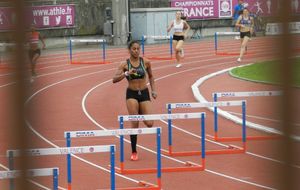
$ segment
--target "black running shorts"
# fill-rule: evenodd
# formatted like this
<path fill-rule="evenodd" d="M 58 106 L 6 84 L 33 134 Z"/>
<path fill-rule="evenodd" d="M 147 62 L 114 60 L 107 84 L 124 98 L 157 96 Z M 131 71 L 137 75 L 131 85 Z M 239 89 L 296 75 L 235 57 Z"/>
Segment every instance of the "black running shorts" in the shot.
<path fill-rule="evenodd" d="M 147 88 L 143 90 L 132 90 L 128 88 L 127 87 L 126 96 L 126 100 L 129 99 L 134 99 L 138 101 L 139 102 L 147 101 L 151 101 L 150 98 L 149 92 L 148 88 Z"/>

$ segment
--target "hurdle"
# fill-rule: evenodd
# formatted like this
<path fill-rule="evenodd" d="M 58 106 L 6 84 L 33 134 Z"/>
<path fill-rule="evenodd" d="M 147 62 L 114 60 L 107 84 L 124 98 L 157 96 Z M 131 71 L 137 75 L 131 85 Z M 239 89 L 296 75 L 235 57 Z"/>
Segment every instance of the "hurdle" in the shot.
<path fill-rule="evenodd" d="M 244 146 L 240 147 L 234 145 L 230 145 L 225 149 L 210 150 L 206 150 L 206 155 L 230 154 L 235 154 L 244 153 L 246 150 L 246 116 L 245 118 L 246 112 L 246 102 L 244 101 L 223 101 L 225 102 L 221 102 L 191 103 L 170 103 L 166 104 L 166 107 L 168 111 L 168 115 L 172 113 L 172 109 L 185 108 L 202 108 L 215 107 L 236 106 L 241 106 L 243 114 L 242 134 L 240 140 L 244 144 L 242 145 Z M 200 155 L 203 154 L 199 151 L 195 151 L 175 152 L 173 150 L 172 129 L 172 120 L 168 120 L 168 150 L 162 150 L 164 154 L 165 154 L 176 157 L 177 156 L 187 156 Z M 214 124 L 215 132 L 217 129 L 217 122 L 218 116 L 216 112 L 214 112 Z M 205 135 L 208 136 L 209 138 L 209 135 Z M 203 136 L 202 139 L 203 141 Z"/>
<path fill-rule="evenodd" d="M 251 97 L 270 96 L 281 96 L 283 92 L 279 91 L 253 91 L 251 92 L 218 92 L 212 93 L 212 97 L 213 95 L 214 102 L 217 102 L 219 97 L 220 98 L 239 97 Z M 262 136 L 246 136 L 247 140 L 267 140 L 276 139 L 280 138 L 280 135 L 278 134 L 274 135 Z M 231 141 L 239 141 L 242 139 L 238 137 L 234 137 L 222 138 L 218 137 L 218 128 L 215 128 L 215 133 L 214 137 L 210 137 L 213 139 L 220 142 Z M 216 107 L 214 107 L 214 111 L 217 115 L 218 113 L 218 108 Z M 216 118 L 215 125 L 218 126 L 218 122 Z M 244 114 L 243 117 L 245 117 Z"/>
<path fill-rule="evenodd" d="M 53 190 L 58 190 L 58 182 L 59 168 L 55 167 L 56 168 L 46 168 L 32 169 L 26 170 L 25 175 L 26 177 L 30 178 L 35 177 L 52 176 L 53 180 Z M 10 171 L 0 171 L 0 180 L 7 179 L 12 179 L 19 178 L 22 174 L 23 173 L 19 170 L 12 170 Z M 10 190 L 12 190 L 14 189 L 14 185 L 10 184 Z"/>
<path fill-rule="evenodd" d="M 171 56 L 167 57 L 147 57 L 148 59 L 153 60 L 175 60 L 175 58 L 173 58 L 173 48 L 172 50 L 173 37 L 171 36 L 150 36 L 152 35 L 147 36 L 143 35 L 145 36 L 142 36 L 141 40 L 142 52 L 144 58 L 145 56 L 145 43 L 146 39 L 161 40 L 169 40 L 169 55 Z"/>
<path fill-rule="evenodd" d="M 91 146 L 71 147 L 49 148 L 33 149 L 28 149 L 24 151 L 26 157 L 27 156 L 41 156 L 60 155 L 65 155 L 86 154 L 95 153 L 110 152 L 110 157 L 111 173 L 110 177 L 111 181 L 111 190 L 115 190 L 115 145 L 99 145 L 95 146 Z M 19 150 L 7 150 L 7 155 L 9 164 L 9 168 L 10 170 L 14 170 L 14 157 L 18 157 L 22 156 L 21 151 Z M 71 169 L 71 155 L 69 159 L 69 157 L 67 157 L 67 166 L 68 186 L 68 190 L 72 190 Z"/>
<path fill-rule="evenodd" d="M 157 185 L 151 184 L 147 182 L 143 181 L 138 182 L 140 183 L 138 184 L 145 187 L 120 188 L 117 189 L 122 190 L 160 190 L 161 188 L 161 134 L 161 128 L 141 128 L 137 129 L 127 129 L 105 130 L 101 130 L 79 131 L 66 131 L 64 137 L 65 135 L 67 147 L 71 147 L 71 138 L 91 137 L 118 136 L 122 136 L 120 137 L 121 139 L 124 135 L 151 134 L 156 134 L 157 152 L 157 168 L 154 170 L 157 174 Z M 124 147 L 121 146 L 120 151 L 120 168 L 123 168 L 124 166 L 121 161 L 123 160 L 124 162 Z M 69 156 L 68 154 L 68 159 L 70 159 Z"/>
<path fill-rule="evenodd" d="M 219 43 L 218 36 L 221 35 L 238 35 L 239 37 L 240 33 L 238 32 L 215 32 L 214 38 L 215 46 L 215 55 L 232 56 L 237 56 L 241 54 L 239 52 L 235 53 L 225 52 L 219 52 L 218 49 L 218 41 Z M 246 49 L 245 55 L 249 54 L 248 50 L 247 52 L 247 46 Z"/>
<path fill-rule="evenodd" d="M 104 39 L 70 39 L 69 42 L 69 53 L 70 63 L 73 64 L 106 64 L 111 62 L 106 61 L 106 45 L 107 41 Z M 100 48 L 102 48 L 102 61 L 73 61 L 73 43 L 98 43 L 100 44 Z"/>
<path fill-rule="evenodd" d="M 201 145 L 202 157 L 200 165 L 192 163 L 193 162 L 187 162 L 183 165 L 185 166 L 177 167 L 165 167 L 161 168 L 162 172 L 182 172 L 199 171 L 203 171 L 205 168 L 205 113 L 201 112 L 197 112 L 199 113 L 186 113 L 170 114 L 166 114 L 132 115 L 128 115 L 118 116 L 119 126 L 120 124 L 120 129 L 124 129 L 124 122 L 127 121 L 139 121 L 158 120 L 162 120 L 185 119 L 199 119 L 201 124 L 200 123 L 201 133 L 202 138 Z M 150 168 L 146 169 L 124 169 L 124 157 L 121 156 L 121 167 L 116 169 L 116 171 L 122 174 L 132 174 L 151 173 L 155 172 L 155 169 Z M 120 144 L 121 150 L 124 150 L 124 137 L 121 136 L 120 140 Z M 123 151 L 120 155 L 124 155 Z"/>

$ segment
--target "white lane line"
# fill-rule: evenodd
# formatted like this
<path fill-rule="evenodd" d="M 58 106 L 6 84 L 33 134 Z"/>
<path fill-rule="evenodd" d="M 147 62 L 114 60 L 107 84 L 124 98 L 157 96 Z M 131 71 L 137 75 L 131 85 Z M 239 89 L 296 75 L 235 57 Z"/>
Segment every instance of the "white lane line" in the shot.
<path fill-rule="evenodd" d="M 48 89 L 59 84 L 84 77 L 92 75 L 97 74 L 108 71 L 112 70 L 110 69 L 106 70 L 105 70 L 89 73 L 85 74 L 70 78 L 62 80 L 59 81 L 46 86 L 37 91 L 26 100 L 25 105 L 25 106 L 37 95 L 43 91 Z M 34 133 L 40 138 L 52 146 L 56 148 L 59 148 L 59 146 L 53 143 L 42 135 L 32 127 L 32 126 L 27 119 L 26 122 L 26 123 L 30 130 Z M 99 165 L 97 165 L 76 155 L 71 155 L 75 158 L 83 162 L 102 170 L 110 173 L 110 170 L 107 169 Z M 132 178 L 127 177 L 116 173 L 116 177 L 117 176 L 135 183 L 139 183 L 139 181 Z"/>
<path fill-rule="evenodd" d="M 49 188 L 33 180 L 28 179 L 26 180 L 33 184 L 43 189 L 47 190 L 51 190 L 51 188 Z M 8 168 L 0 163 L 0 167 L 8 171 L 9 171 L 9 168 Z M 68 190 L 62 187 L 58 186 L 58 188 L 64 190 Z"/>
<path fill-rule="evenodd" d="M 83 111 L 88 118 L 98 127 L 104 130 L 106 130 L 108 129 L 104 127 L 97 122 L 88 112 L 85 105 L 87 98 L 91 92 L 95 90 L 97 88 L 111 81 L 112 80 L 108 80 L 97 85 L 90 89 L 84 96 L 82 100 L 82 107 Z M 259 187 L 266 189 L 272 189 L 274 188 L 264 186 L 259 184 L 247 181 L 237 178 L 227 175 L 213 171 L 209 170 L 207 170 L 214 174 L 234 180 L 245 183 L 247 183 L 247 184 Z M 215 64 L 215 65 L 202 66 L 173 73 L 156 79 L 155 81 L 156 81 L 175 75 L 193 70 L 202 69 L 205 67 L 210 67 L 218 65 L 219 64 Z M 181 161 L 180 160 L 169 157 L 165 155 L 161 155 L 164 157 L 180 163 L 185 163 Z M 156 152 L 145 147 L 140 145 L 137 146 L 152 153 L 156 154 Z M 130 143 L 130 141 L 125 139 L 126 142 Z M 160 68 L 156 68 L 154 70 L 158 69 Z M 226 63 L 221 63 L 224 64 L 228 64 Z"/>
<path fill-rule="evenodd" d="M 0 163 L 0 167 L 6 170 L 8 170 L 10 169 Z"/>
<path fill-rule="evenodd" d="M 83 69 L 97 67 L 95 66 L 86 66 L 84 67 L 74 68 L 70 69 L 62 70 L 49 73 L 43 74 L 41 74 L 35 77 L 36 78 L 38 78 L 51 75 L 63 73 L 71 71 L 74 71 Z M 12 83 L 8 83 L 0 86 L 0 88 L 6 87 L 9 86 L 16 84 L 16 82 L 10 82 Z M 115 70 L 113 69 L 108 69 L 109 71 L 111 70 Z"/>
<path fill-rule="evenodd" d="M 14 84 L 16 84 L 16 82 L 11 82 L 0 86 L 0 88 L 1 88 L 13 85 Z"/>
<path fill-rule="evenodd" d="M 281 121 L 277 119 L 273 119 L 265 117 L 261 117 L 256 115 L 248 115 L 250 114 L 246 115 L 246 117 L 257 119 L 262 120 L 269 121 L 273 122 L 280 123 Z M 235 115 L 242 116 L 242 114 L 240 113 L 229 111 L 227 112 Z M 292 123 L 293 127 L 294 126 L 300 127 L 300 123 Z"/>
<path fill-rule="evenodd" d="M 277 189 L 269 187 L 266 186 L 251 182 L 237 178 L 230 176 L 228 176 L 228 175 L 217 172 L 211 170 L 205 169 L 205 171 L 206 171 L 213 174 L 221 176 L 225 178 L 231 179 L 237 181 L 242 182 L 240 183 L 244 183 L 254 186 L 259 187 L 264 189 L 275 190 Z"/>
<path fill-rule="evenodd" d="M 106 128 L 101 125 L 94 119 L 93 118 L 88 112 L 86 108 L 86 102 L 87 98 L 92 91 L 101 86 L 107 83 L 112 81 L 113 80 L 108 80 L 106 81 L 101 83 L 95 86 L 88 91 L 84 96 L 82 100 L 82 107 L 83 111 L 88 118 L 99 128 L 103 130 L 107 130 L 107 128 Z M 172 158 L 162 154 L 161 156 L 182 164 L 186 163 L 177 159 Z M 137 145 L 140 148 L 148 151 L 152 153 L 156 154 L 156 151 L 154 151 L 143 146 Z M 125 142 L 130 143 L 130 141 L 126 139 L 124 139 Z M 119 136 L 116 138 L 120 138 Z"/>
<path fill-rule="evenodd" d="M 212 56 L 208 54 L 211 53 L 211 50 L 209 50 L 208 49 L 207 54 L 202 55 L 198 56 L 196 56 L 190 57 L 194 59 L 196 58 L 198 59 L 207 57 L 211 57 Z M 190 53 L 194 51 L 189 51 L 189 55 L 193 55 L 194 54 L 198 55 L 198 49 L 194 52 L 196 53 Z M 266 52 L 263 53 L 265 54 L 259 53 L 256 55 L 265 55 Z M 58 67 L 62 66 L 66 66 L 68 64 L 65 64 L 57 66 Z M 219 59 L 220 59 L 224 60 L 224 56 L 223 59 L 221 58 L 223 57 L 219 57 Z M 162 62 L 169 62 L 167 61 L 161 60 L 163 61 L 159 61 Z M 57 67 L 55 66 L 48 66 L 51 67 Z M 62 62 L 65 62 L 65 60 L 62 60 Z M 211 59 L 208 59 L 204 61 L 210 60 Z M 231 59 L 230 57 L 226 59 Z M 51 74 L 56 74 L 55 72 Z M 97 66 L 99 65 L 94 65 Z M 47 75 L 42 75 L 45 76 Z M 116 57 L 115 59 L 117 59 Z M 92 67 L 91 65 L 90 67 Z M 64 71 L 63 69 L 62 71 Z"/>
<path fill-rule="evenodd" d="M 207 101 L 204 96 L 200 93 L 199 86 L 200 86 L 207 80 L 213 77 L 224 74 L 234 68 L 245 67 L 245 66 L 253 64 L 254 63 L 252 63 L 244 65 L 236 66 L 225 69 L 215 72 L 209 74 L 200 78 L 191 86 L 195 99 L 199 102 L 207 102 Z M 246 125 L 247 127 L 266 132 L 273 134 L 278 134 L 282 135 L 284 134 L 280 131 L 274 128 L 262 125 L 248 121 L 247 120 Z M 242 119 L 227 112 L 222 109 L 219 108 L 218 114 L 223 117 L 225 118 L 241 125 L 242 123 Z M 291 134 L 291 138 L 296 141 L 300 141 L 300 136 L 292 135 Z M 209 110 L 213 111 L 213 107 L 208 107 Z"/>
<path fill-rule="evenodd" d="M 286 164 L 282 161 L 281 161 L 271 158 L 260 155 L 250 152 L 246 151 L 245 153 L 259 158 L 267 160 L 281 164 Z M 180 128 L 172 124 L 172 128 L 174 128 L 185 133 L 200 139 L 203 137 L 200 136 L 195 134 Z M 224 147 L 228 147 L 227 145 L 223 144 L 213 141 L 209 140 L 210 139 L 205 139 L 205 140 L 214 144 L 217 144 Z M 300 166 L 296 165 L 291 165 L 294 167 L 300 169 Z M 168 123 L 166 121 L 162 120 L 161 121 L 167 125 Z"/>
<path fill-rule="evenodd" d="M 33 126 L 29 126 L 31 130 L 33 130 L 35 134 L 36 134 L 42 138 L 43 139 L 48 141 L 45 141 L 49 143 L 51 141 L 49 141 L 36 131 L 31 127 Z M 95 73 L 100 73 L 98 72 L 92 73 L 90 73 L 86 75 L 81 75 L 77 77 L 75 77 L 71 79 L 70 80 L 77 79 L 75 78 L 83 77 L 89 75 L 95 74 Z M 216 60 L 221 59 L 219 58 L 217 59 L 209 59 L 205 61 L 205 62 L 213 60 Z M 187 63 L 189 64 L 197 63 L 199 61 L 196 61 L 192 62 Z M 162 68 L 170 67 L 174 66 L 172 65 L 170 66 L 165 66 Z M 224 65 L 222 64 L 217 64 L 213 66 L 220 65 Z M 51 85 L 49 85 L 49 87 L 54 86 L 53 84 Z M 64 82 L 68 81 L 68 80 L 64 80 Z M 33 96 L 37 95 L 35 94 L 33 95 L 31 96 Z M 40 92 L 39 90 L 38 94 Z"/>

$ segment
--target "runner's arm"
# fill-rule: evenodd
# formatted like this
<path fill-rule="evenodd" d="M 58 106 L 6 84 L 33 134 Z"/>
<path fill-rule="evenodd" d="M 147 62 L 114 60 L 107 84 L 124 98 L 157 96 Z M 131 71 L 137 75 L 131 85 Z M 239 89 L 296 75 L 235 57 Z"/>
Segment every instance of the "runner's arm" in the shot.
<path fill-rule="evenodd" d="M 158 98 L 157 97 L 157 93 L 155 89 L 155 82 L 154 77 L 153 75 L 150 61 L 146 59 L 144 59 L 145 63 L 147 67 L 147 71 L 149 79 L 149 81 L 151 89 L 151 94 L 154 99 Z"/>
<path fill-rule="evenodd" d="M 121 63 L 117 69 L 117 70 L 113 78 L 113 83 L 116 83 L 124 79 L 126 76 L 127 75 L 129 74 L 128 71 L 125 71 L 125 63 L 123 63 L 125 62 Z"/>
<path fill-rule="evenodd" d="M 167 29 L 168 34 L 173 26 L 174 23 L 173 20 Z"/>

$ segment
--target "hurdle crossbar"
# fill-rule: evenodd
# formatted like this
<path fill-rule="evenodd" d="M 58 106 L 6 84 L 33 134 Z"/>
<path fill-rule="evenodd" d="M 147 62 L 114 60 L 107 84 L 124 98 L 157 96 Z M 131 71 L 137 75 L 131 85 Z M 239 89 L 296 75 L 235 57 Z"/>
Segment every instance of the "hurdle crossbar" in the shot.
<path fill-rule="evenodd" d="M 217 98 L 228 97 L 249 97 L 266 96 L 282 96 L 283 94 L 283 92 L 281 91 L 253 91 L 251 92 L 219 92 L 213 93 L 213 97 L 216 96 Z"/>
<path fill-rule="evenodd" d="M 9 163 L 9 166 L 10 170 L 14 170 L 14 157 L 20 157 L 23 152 L 25 156 L 40 156 L 61 155 L 67 155 L 67 164 L 68 186 L 68 190 L 72 190 L 71 166 L 71 154 L 88 154 L 93 153 L 110 152 L 111 178 L 111 189 L 115 190 L 115 145 L 97 145 L 95 146 L 90 146 L 70 147 L 50 148 L 32 149 L 28 149 L 23 151 L 19 150 L 9 150 L 7 151 L 7 155 Z"/>
<path fill-rule="evenodd" d="M 49 176 L 53 176 L 53 190 L 58 190 L 58 182 L 59 168 L 55 167 L 56 168 L 46 168 L 32 169 L 26 170 L 26 174 L 25 172 L 26 177 L 34 177 Z M 0 180 L 3 179 L 14 179 L 20 177 L 22 174 L 23 173 L 19 170 L 12 170 L 10 171 L 0 171 Z"/>
<path fill-rule="evenodd" d="M 124 122 L 127 121 L 137 121 L 158 120 L 163 120 L 186 119 L 200 119 L 201 123 L 201 135 L 203 139 L 201 142 L 202 157 L 200 165 L 189 162 L 186 162 L 184 166 L 178 167 L 166 167 L 162 168 L 162 172 L 180 172 L 199 171 L 203 171 L 205 168 L 205 113 L 201 112 L 197 113 L 189 113 L 167 114 L 160 114 L 138 115 L 130 115 L 118 116 L 118 119 L 120 127 L 122 130 L 124 127 Z M 152 173 L 156 170 L 150 168 L 150 169 L 145 170 L 131 169 L 124 169 L 124 159 L 122 155 L 124 155 L 124 151 L 121 154 L 121 165 L 122 167 L 116 172 L 120 172 L 122 174 L 131 174 L 148 173 Z M 124 140 L 122 136 L 120 139 L 121 150 L 123 150 L 124 143 L 123 142 Z"/>
<path fill-rule="evenodd" d="M 69 42 L 69 51 L 70 63 L 73 64 L 102 64 L 111 63 L 107 61 L 106 60 L 106 45 L 107 41 L 104 39 L 70 39 Z M 100 44 L 100 48 L 102 48 L 102 61 L 90 62 L 92 61 L 87 62 L 79 61 L 73 61 L 73 43 L 98 43 Z"/>
<path fill-rule="evenodd" d="M 77 42 L 90 43 L 88 42 L 95 43 L 99 43 L 97 42 L 102 43 L 106 43 L 106 40 L 104 39 L 71 39 L 71 42 Z"/>
<path fill-rule="evenodd" d="M 214 101 L 214 102 L 218 102 L 218 98 L 238 97 L 252 97 L 271 96 L 280 96 L 284 93 L 281 91 L 250 91 L 248 92 L 216 92 L 212 94 Z M 281 135 L 275 134 L 276 135 L 272 135 L 252 136 L 246 136 L 247 140 L 266 140 L 277 139 L 281 137 Z M 214 137 L 210 137 L 212 138 L 216 141 L 222 142 L 227 141 L 238 141 L 242 140 L 238 137 L 222 138 L 218 137 L 218 129 L 216 128 Z M 216 106 L 214 109 L 214 112 L 218 113 L 218 110 Z M 215 123 L 216 126 L 218 122 L 216 119 Z"/>
<path fill-rule="evenodd" d="M 176 58 L 173 58 L 173 48 L 172 50 L 173 37 L 171 36 L 163 36 L 147 35 L 149 36 L 143 35 L 141 39 L 142 53 L 144 58 L 145 56 L 145 43 L 146 39 L 150 38 L 156 40 L 169 40 L 169 53 L 170 57 L 147 57 L 148 59 L 153 60 L 172 60 Z"/>
<path fill-rule="evenodd" d="M 99 137 L 116 136 L 120 136 L 120 139 L 125 135 L 127 135 L 156 134 L 157 152 L 157 168 L 150 170 L 157 173 L 157 185 L 151 184 L 147 182 L 144 182 L 140 181 L 139 184 L 143 187 L 121 188 L 117 188 L 120 190 L 154 190 L 160 190 L 161 188 L 161 128 L 157 127 L 153 127 L 155 128 L 149 128 L 127 129 L 123 129 L 105 130 L 101 130 L 79 131 L 69 131 L 65 132 L 65 135 L 67 147 L 71 147 L 71 138 L 92 137 Z M 121 146 L 120 151 L 120 167 L 122 171 L 124 168 L 124 148 L 125 147 Z M 141 173 L 143 171 L 148 171 L 148 169 L 140 169 Z M 120 145 L 125 143 L 124 142 L 120 140 Z M 119 171 L 120 169 L 116 167 L 116 170 Z"/>
<path fill-rule="evenodd" d="M 241 106 L 242 108 L 243 116 L 245 115 L 246 107 L 246 102 L 244 101 L 224 101 L 220 102 L 209 102 L 201 103 L 197 102 L 185 103 L 172 103 L 166 104 L 166 108 L 167 108 L 169 114 L 173 113 L 172 112 L 172 109 L 183 108 L 199 108 L 216 107 L 237 106 Z M 245 117 L 242 118 L 244 118 L 242 128 L 242 134 L 240 139 L 243 143 L 243 147 L 240 147 L 232 145 L 227 146 L 227 149 L 207 150 L 206 149 L 206 154 L 208 155 L 225 154 L 235 154 L 244 153 L 246 150 L 246 124 Z M 184 156 L 201 155 L 201 151 L 174 152 L 173 150 L 172 131 L 172 121 L 170 120 L 168 121 L 169 137 L 169 149 L 167 150 L 163 150 L 164 153 L 171 156 Z M 214 113 L 214 121 L 215 125 L 214 126 L 216 131 L 218 126 L 216 124 L 218 114 Z"/>

